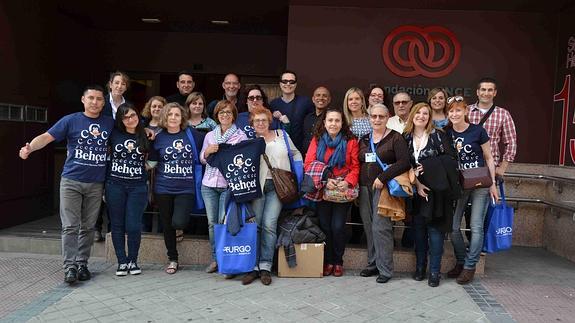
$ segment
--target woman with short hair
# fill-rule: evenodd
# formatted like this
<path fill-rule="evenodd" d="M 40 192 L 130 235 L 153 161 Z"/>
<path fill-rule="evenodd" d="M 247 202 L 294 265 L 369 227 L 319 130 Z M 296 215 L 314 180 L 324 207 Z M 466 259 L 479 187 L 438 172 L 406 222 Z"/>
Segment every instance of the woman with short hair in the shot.
<path fill-rule="evenodd" d="M 259 277 L 264 285 L 268 285 L 272 283 L 271 273 L 271 269 L 276 248 L 277 232 L 276 234 L 278 218 L 283 206 L 277 195 L 272 176 L 267 164 L 262 155 L 260 163 L 259 177 L 263 195 L 252 202 L 252 208 L 255 213 L 258 226 L 258 259 L 254 270 L 243 277 L 242 284 L 249 284 Z M 269 110 L 263 107 L 253 107 L 250 112 L 250 121 L 258 137 L 264 138 L 266 143 L 265 154 L 267 155 L 269 162 L 273 168 L 291 171 L 290 160 L 288 154 L 288 148 L 293 156 L 294 160 L 302 160 L 302 155 L 297 149 L 287 133 L 281 130 L 274 130 L 270 129 L 271 124 L 273 119 L 272 114 Z M 288 143 L 289 147 L 285 144 Z"/>
<path fill-rule="evenodd" d="M 453 220 L 451 239 L 456 259 L 456 266 L 447 274 L 449 278 L 456 278 L 457 284 L 469 284 L 474 278 L 476 265 L 479 260 L 483 245 L 484 235 L 484 225 L 489 199 L 496 201 L 498 197 L 498 192 L 496 187 L 494 158 L 491 153 L 489 138 L 485 129 L 479 125 L 471 124 L 468 119 L 469 109 L 463 97 L 457 96 L 447 99 L 449 124 L 447 128 L 447 134 L 451 137 L 456 151 L 457 151 L 461 170 L 482 167 L 487 167 L 492 180 L 492 185 L 488 188 L 465 189 L 462 196 L 458 199 Z M 471 202 L 471 214 L 470 219 L 471 239 L 467 252 L 465 246 L 460 228 L 463 214 L 468 202 Z"/>
<path fill-rule="evenodd" d="M 200 160 L 206 167 L 202 181 L 201 193 L 204 200 L 208 224 L 208 229 L 212 260 L 205 270 L 208 273 L 213 273 L 218 270 L 215 253 L 214 244 L 214 225 L 222 222 L 224 218 L 226 209 L 226 199 L 229 194 L 228 187 L 228 183 L 217 167 L 213 167 L 207 163 L 207 158 L 213 154 L 217 154 L 220 143 L 235 144 L 247 140 L 246 134 L 237 127 L 235 122 L 237 119 L 238 113 L 235 104 L 228 100 L 221 100 L 216 105 L 214 111 L 214 115 L 217 126 L 211 131 L 206 134 L 203 144 L 203 148 L 200 153 Z"/>

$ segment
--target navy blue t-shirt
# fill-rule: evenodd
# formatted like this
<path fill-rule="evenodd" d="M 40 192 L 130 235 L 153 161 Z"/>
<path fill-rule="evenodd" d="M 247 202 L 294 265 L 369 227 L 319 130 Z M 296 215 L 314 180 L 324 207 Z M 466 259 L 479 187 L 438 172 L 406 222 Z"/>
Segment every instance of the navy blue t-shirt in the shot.
<path fill-rule="evenodd" d="M 470 124 L 468 128 L 463 132 L 458 132 L 451 128 L 448 129 L 448 135 L 453 137 L 453 144 L 458 154 L 461 169 L 465 169 L 476 168 L 485 166 L 485 161 L 481 145 L 489 141 L 489 137 L 485 129 L 481 126 L 473 124 Z"/>
<path fill-rule="evenodd" d="M 62 177 L 86 183 L 96 183 L 105 181 L 108 149 L 108 140 L 113 128 L 114 121 L 111 117 L 101 115 L 97 118 L 92 118 L 88 117 L 82 112 L 77 112 L 72 114 L 66 115 L 47 131 L 58 142 L 67 139 L 67 157 L 63 168 Z"/>
<path fill-rule="evenodd" d="M 145 184 L 147 177 L 147 173 L 145 169 L 145 154 L 147 153 L 137 146 L 137 135 L 133 134 L 125 133 L 116 129 L 112 134 L 109 141 L 111 154 L 108 169 L 108 180 L 109 180 L 126 184 Z"/>
<path fill-rule="evenodd" d="M 293 100 L 288 103 L 284 102 L 280 96 L 270 102 L 271 110 L 272 112 L 279 111 L 283 114 L 288 116 L 290 123 L 290 127 L 288 134 L 300 152 L 301 151 L 306 151 L 303 146 L 304 135 L 304 130 L 303 128 L 305 116 L 310 113 L 316 111 L 313 103 L 309 97 L 296 95 Z"/>
<path fill-rule="evenodd" d="M 252 139 L 256 137 L 255 129 L 250 125 L 249 119 L 250 113 L 248 112 L 243 112 L 238 114 L 237 120 L 235 122 L 236 126 L 243 131 L 246 135 L 248 139 Z M 282 129 L 282 123 L 278 119 L 274 118 L 271 125 L 270 124 L 270 129 L 274 130 L 278 129 Z"/>
<path fill-rule="evenodd" d="M 149 160 L 158 162 L 156 169 L 155 185 L 154 192 L 158 194 L 195 194 L 194 167 L 194 155 L 192 146 L 185 131 L 172 134 L 167 131 L 163 131 L 157 134 L 149 156 Z M 203 138 L 196 130 L 192 130 L 198 153 L 201 151 Z"/>
<path fill-rule="evenodd" d="M 218 152 L 209 156 L 207 160 L 208 164 L 219 169 L 226 180 L 231 191 L 233 198 L 237 203 L 248 202 L 260 197 L 262 194 L 259 181 L 259 173 L 260 157 L 265 151 L 266 144 L 264 138 L 257 138 L 244 141 L 233 145 L 229 144 L 220 144 Z"/>

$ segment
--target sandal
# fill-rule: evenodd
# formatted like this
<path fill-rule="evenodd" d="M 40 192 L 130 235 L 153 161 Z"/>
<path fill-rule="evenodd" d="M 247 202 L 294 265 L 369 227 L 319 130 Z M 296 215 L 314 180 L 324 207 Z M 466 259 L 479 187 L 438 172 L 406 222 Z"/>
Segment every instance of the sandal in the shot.
<path fill-rule="evenodd" d="M 170 261 L 170 262 L 165 271 L 168 274 L 174 274 L 177 272 L 179 265 L 178 267 L 178 262 L 174 261 Z"/>
<path fill-rule="evenodd" d="M 184 239 L 184 235 L 183 230 L 176 230 L 176 242 L 182 242 Z"/>

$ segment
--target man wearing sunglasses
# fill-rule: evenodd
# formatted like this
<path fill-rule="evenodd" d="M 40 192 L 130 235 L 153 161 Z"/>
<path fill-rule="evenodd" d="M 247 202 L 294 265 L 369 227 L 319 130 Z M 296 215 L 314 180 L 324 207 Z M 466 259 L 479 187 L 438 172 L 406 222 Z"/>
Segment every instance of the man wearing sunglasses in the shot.
<path fill-rule="evenodd" d="M 515 158 L 517 147 L 517 136 L 514 122 L 509 111 L 494 104 L 494 99 L 497 94 L 496 81 L 492 78 L 483 78 L 478 82 L 477 93 L 478 101 L 469 106 L 469 121 L 474 124 L 479 124 L 483 118 L 493 106 L 493 110 L 483 124 L 490 139 L 490 146 L 496 167 L 496 176 L 503 177 L 508 166 Z M 499 144 L 502 141 L 505 148 L 503 156 L 501 156 Z"/>
<path fill-rule="evenodd" d="M 394 116 L 389 119 L 387 123 L 387 128 L 394 130 L 400 133 L 403 133 L 413 102 L 409 94 L 405 92 L 397 92 L 393 98 Z"/>
<path fill-rule="evenodd" d="M 281 97 L 275 99 L 270 102 L 271 110 L 274 114 L 274 117 L 279 118 L 279 114 L 287 116 L 290 121 L 291 125 L 288 132 L 292 140 L 298 149 L 304 154 L 307 149 L 303 148 L 304 132 L 303 127 L 305 116 L 314 111 L 314 106 L 310 98 L 308 97 L 296 95 L 295 92 L 297 85 L 297 77 L 295 72 L 287 70 L 281 75 L 279 84 L 282 93 Z"/>

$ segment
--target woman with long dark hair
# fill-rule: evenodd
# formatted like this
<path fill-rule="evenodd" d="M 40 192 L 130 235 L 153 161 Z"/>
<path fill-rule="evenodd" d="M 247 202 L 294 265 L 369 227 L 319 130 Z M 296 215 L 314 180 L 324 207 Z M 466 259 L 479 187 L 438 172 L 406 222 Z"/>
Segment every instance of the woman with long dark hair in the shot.
<path fill-rule="evenodd" d="M 117 276 L 124 276 L 128 274 L 140 274 L 141 270 L 137 263 L 138 254 L 141 240 L 141 229 L 142 217 L 147 204 L 147 173 L 145 167 L 145 161 L 149 146 L 147 137 L 137 112 L 132 104 L 124 103 L 118 107 L 115 120 L 115 128 L 110 137 L 109 143 L 111 152 L 106 183 L 105 193 L 108 211 L 111 223 L 111 232 L 114 248 L 118 261 Z M 128 254 L 125 249 L 127 235 Z"/>
<path fill-rule="evenodd" d="M 357 185 L 359 176 L 358 143 L 357 139 L 352 133 L 341 109 L 328 108 L 316 125 L 313 137 L 307 152 L 304 164 L 306 169 L 316 160 L 330 166 L 332 175 L 327 181 L 326 185 L 327 189 L 344 191 Z M 316 209 L 320 222 L 320 227 L 327 237 L 324 255 L 324 276 L 333 275 L 338 278 L 343 275 L 343 257 L 346 242 L 345 229 L 346 217 L 352 202 L 336 203 L 328 201 L 321 201 L 317 203 Z"/>

